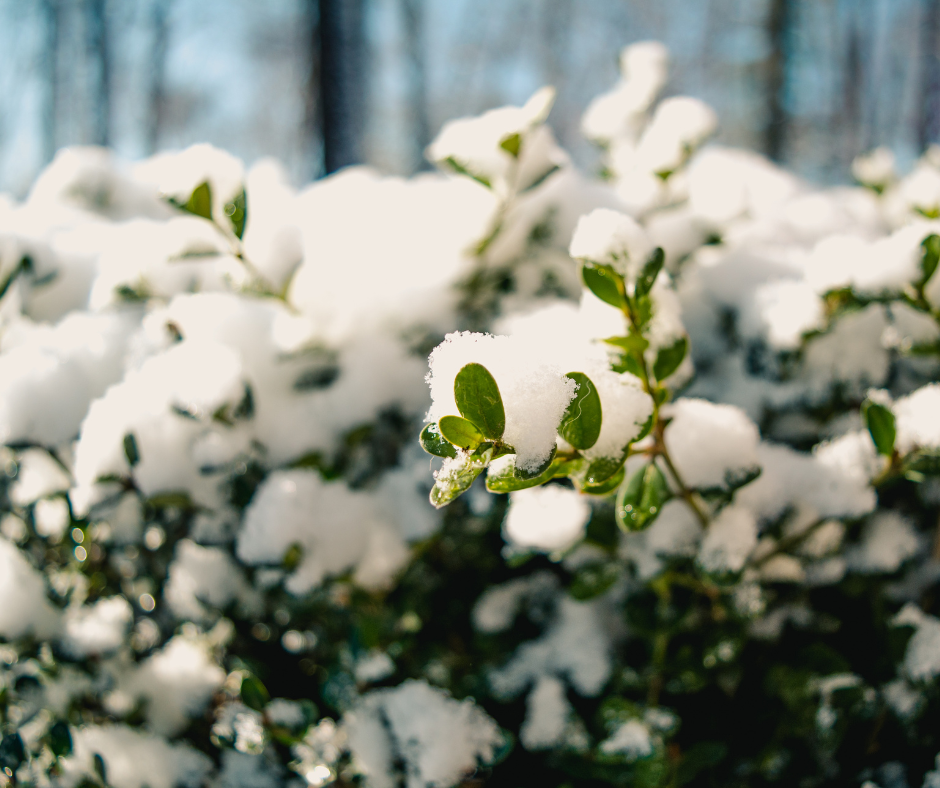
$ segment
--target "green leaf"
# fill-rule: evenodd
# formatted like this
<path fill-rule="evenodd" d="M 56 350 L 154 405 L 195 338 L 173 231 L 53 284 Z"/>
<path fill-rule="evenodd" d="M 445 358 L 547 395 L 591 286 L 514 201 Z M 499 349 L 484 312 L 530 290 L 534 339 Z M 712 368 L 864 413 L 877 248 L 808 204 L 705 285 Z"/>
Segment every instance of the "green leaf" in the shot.
<path fill-rule="evenodd" d="M 98 753 L 93 753 L 93 767 L 96 774 L 103 785 L 107 785 L 107 770 L 105 762 L 102 755 Z"/>
<path fill-rule="evenodd" d="M 559 434 L 572 446 L 580 450 L 588 449 L 596 443 L 600 434 L 602 422 L 602 408 L 600 398 L 595 385 L 583 372 L 570 372 L 566 376 L 577 384 L 578 388 L 574 397 L 570 402 L 562 418 L 559 428 Z"/>
<path fill-rule="evenodd" d="M 487 439 L 499 441 L 502 437 L 505 427 L 505 411 L 497 383 L 489 371 L 479 363 L 471 363 L 464 366 L 457 374 L 454 384 L 455 401 L 460 414 L 474 424 Z M 447 436 L 442 423 L 442 432 Z"/>
<path fill-rule="evenodd" d="M 453 156 L 445 158 L 444 163 L 448 165 L 455 173 L 469 177 L 487 188 L 492 188 L 492 184 L 487 177 L 472 172 L 456 159 Z"/>
<path fill-rule="evenodd" d="M 648 294 L 652 288 L 663 266 L 665 257 L 662 248 L 658 247 L 651 253 L 649 258 L 643 267 L 637 279 L 634 292 L 636 297 L 644 296 Z"/>
<path fill-rule="evenodd" d="M 24 745 L 19 733 L 14 732 L 3 736 L 0 740 L 0 770 L 5 769 L 10 769 L 14 774 L 19 767 L 26 759 L 26 754 Z"/>
<path fill-rule="evenodd" d="M 619 470 L 607 479 L 595 485 L 581 484 L 581 492 L 592 495 L 601 496 L 609 494 L 618 488 L 624 479 L 625 469 L 622 465 Z"/>
<path fill-rule="evenodd" d="M 244 234 L 247 220 L 247 196 L 244 187 L 239 194 L 231 201 L 226 203 L 224 207 L 225 213 L 229 219 L 234 233 L 238 239 L 242 239 Z"/>
<path fill-rule="evenodd" d="M 600 562 L 589 564 L 577 570 L 569 587 L 569 592 L 572 597 L 582 601 L 591 599 L 601 595 L 611 587 L 621 575 L 621 567 L 615 562 Z"/>
<path fill-rule="evenodd" d="M 674 373 L 679 367 L 684 359 L 688 351 L 688 337 L 682 337 L 669 347 L 660 348 L 653 366 L 653 373 L 657 380 L 664 380 Z"/>
<path fill-rule="evenodd" d="M 157 509 L 161 509 L 172 507 L 189 510 L 188 509 L 194 508 L 192 500 L 188 492 L 184 490 L 176 491 L 170 491 L 158 492 L 146 499 L 145 504 Z"/>
<path fill-rule="evenodd" d="M 514 473 L 518 479 L 526 480 L 540 477 L 549 470 L 554 460 L 556 453 L 556 447 L 553 446 L 549 455 L 545 461 L 539 466 L 531 471 L 514 466 Z"/>
<path fill-rule="evenodd" d="M 187 201 L 182 207 L 186 211 L 197 216 L 211 220 L 212 218 L 212 195 L 210 185 L 208 181 L 204 181 L 195 188 Z"/>
<path fill-rule="evenodd" d="M 443 438 L 438 423 L 430 423 L 425 426 L 421 432 L 419 439 L 422 448 L 428 453 L 435 456 L 445 458 L 452 457 L 456 457 L 457 453 L 453 444 Z"/>
<path fill-rule="evenodd" d="M 242 679 L 240 692 L 241 698 L 246 706 L 257 711 L 262 711 L 270 699 L 268 691 L 262 682 L 255 675 L 249 674 Z"/>
<path fill-rule="evenodd" d="M 890 457 L 894 451 L 896 436 L 895 416 L 890 409 L 871 400 L 867 400 L 862 404 L 861 413 L 878 453 Z"/>
<path fill-rule="evenodd" d="M 489 470 L 486 481 L 487 490 L 494 493 L 508 493 L 541 485 L 555 478 L 575 473 L 584 461 L 580 459 L 576 460 L 555 457 L 550 465 L 541 475 L 527 478 L 515 469 L 515 457 L 511 456 L 497 469 L 492 465 Z"/>
<path fill-rule="evenodd" d="M 281 563 L 283 569 L 288 572 L 294 571 L 300 564 L 303 558 L 304 552 L 303 544 L 297 542 L 291 543 L 285 553 Z"/>
<path fill-rule="evenodd" d="M 619 348 L 629 353 L 636 354 L 636 353 L 643 354 L 649 346 L 649 341 L 640 334 L 635 333 L 631 333 L 626 336 L 615 336 L 606 338 L 602 341 L 606 343 Z"/>
<path fill-rule="evenodd" d="M 472 422 L 467 419 L 457 416 L 443 416 L 439 422 L 440 435 L 452 445 L 466 449 L 474 449 L 485 441 L 485 437 Z"/>
<path fill-rule="evenodd" d="M 140 460 L 140 455 L 138 446 L 135 435 L 131 432 L 124 434 L 123 443 L 123 448 L 126 459 L 131 467 L 136 466 Z"/>
<path fill-rule="evenodd" d="M 922 241 L 921 245 L 924 251 L 921 261 L 921 288 L 928 282 L 935 272 L 940 262 L 940 237 L 936 234 L 932 234 Z"/>
<path fill-rule="evenodd" d="M 622 485 L 618 494 L 615 511 L 618 524 L 625 531 L 629 532 L 642 530 L 652 524 L 670 495 L 665 479 L 655 464 L 650 462 L 634 474 L 627 483 Z"/>
<path fill-rule="evenodd" d="M 623 279 L 610 265 L 592 265 L 584 264 L 581 269 L 582 282 L 596 296 L 603 301 L 619 309 L 623 307 L 625 287 Z"/>
<path fill-rule="evenodd" d="M 58 720 L 52 725 L 47 733 L 46 738 L 48 745 L 54 756 L 61 757 L 68 755 L 72 752 L 73 744 L 69 726 L 64 720 Z"/>
<path fill-rule="evenodd" d="M 461 459 L 461 462 L 446 469 L 446 473 L 440 472 L 430 495 L 430 502 L 437 508 L 441 508 L 454 500 L 467 490 L 492 459 L 493 449 L 491 445 L 480 453 L 475 452 Z"/>
<path fill-rule="evenodd" d="M 588 467 L 584 477 L 584 485 L 595 487 L 606 481 L 616 474 L 622 468 L 627 456 L 626 449 L 619 459 L 615 458 L 605 457 L 593 460 Z"/>
<path fill-rule="evenodd" d="M 518 158 L 521 150 L 522 142 L 522 136 L 518 133 L 514 133 L 504 137 L 499 144 L 500 148 L 508 153 L 514 158 Z"/>

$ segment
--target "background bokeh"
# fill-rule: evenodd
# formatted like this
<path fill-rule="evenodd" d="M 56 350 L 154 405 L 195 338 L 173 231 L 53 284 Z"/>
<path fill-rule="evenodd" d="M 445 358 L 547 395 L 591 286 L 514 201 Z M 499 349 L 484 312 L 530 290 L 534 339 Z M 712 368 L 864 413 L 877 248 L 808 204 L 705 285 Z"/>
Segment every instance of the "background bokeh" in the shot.
<path fill-rule="evenodd" d="M 655 37 L 667 44 L 675 62 L 667 91 L 700 97 L 715 107 L 721 120 L 719 141 L 763 151 L 804 175 L 822 182 L 847 181 L 852 156 L 878 145 L 890 145 L 903 167 L 940 134 L 940 0 L 264 0 L 0 0 L 0 188 L 21 196 L 57 148 L 71 144 L 109 144 L 125 157 L 138 158 L 155 151 L 207 140 L 250 161 L 269 155 L 279 159 L 297 184 L 324 174 L 323 84 L 336 74 L 323 64 L 324 51 L 341 64 L 347 111 L 339 126 L 346 160 L 361 160 L 389 173 L 409 173 L 423 167 L 422 151 L 445 120 L 507 103 L 520 103 L 544 83 L 556 84 L 560 94 L 550 120 L 561 142 L 584 168 L 596 166 L 596 152 L 579 137 L 579 118 L 588 101 L 616 81 L 618 52 L 626 43 Z"/>

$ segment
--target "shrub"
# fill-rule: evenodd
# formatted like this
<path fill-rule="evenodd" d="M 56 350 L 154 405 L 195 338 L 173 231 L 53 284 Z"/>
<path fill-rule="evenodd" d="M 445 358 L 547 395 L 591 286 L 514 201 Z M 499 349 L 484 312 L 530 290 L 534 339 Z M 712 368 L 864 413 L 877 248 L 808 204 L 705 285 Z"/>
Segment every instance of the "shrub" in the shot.
<path fill-rule="evenodd" d="M 0 506 L 0 784 L 84 786 L 272 786 L 637 785 L 938 785 L 940 419 L 940 155 L 932 148 L 903 179 L 884 150 L 855 162 L 859 187 L 816 189 L 752 153 L 702 145 L 717 126 L 711 109 L 690 97 L 655 100 L 666 79 L 666 52 L 647 42 L 624 50 L 622 81 L 588 108 L 583 131 L 603 147 L 603 174 L 590 178 L 574 168 L 545 125 L 553 95 L 543 88 L 526 104 L 448 123 L 428 151 L 442 172 L 402 181 L 354 168 L 295 192 L 270 161 L 250 168 L 206 145 L 128 165 L 101 149 L 62 150 L 23 203 L 0 204 Z"/>

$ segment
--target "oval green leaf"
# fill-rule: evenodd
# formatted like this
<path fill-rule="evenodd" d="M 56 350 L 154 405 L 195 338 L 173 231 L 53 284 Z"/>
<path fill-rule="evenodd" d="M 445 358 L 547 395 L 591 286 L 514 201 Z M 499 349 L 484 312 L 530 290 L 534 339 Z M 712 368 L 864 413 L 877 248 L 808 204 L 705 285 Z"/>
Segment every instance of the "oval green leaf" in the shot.
<path fill-rule="evenodd" d="M 464 366 L 457 374 L 454 384 L 454 391 L 457 407 L 461 415 L 475 425 L 485 438 L 497 441 L 502 438 L 505 427 L 505 411 L 497 383 L 489 371 L 482 364 L 472 363 Z M 442 432 L 447 436 L 442 423 Z"/>
<path fill-rule="evenodd" d="M 862 415 L 877 450 L 882 455 L 890 457 L 894 451 L 896 436 L 896 430 L 895 417 L 891 410 L 883 405 L 867 399 L 862 406 Z"/>
<path fill-rule="evenodd" d="M 615 513 L 618 524 L 624 531 L 630 532 L 642 530 L 652 524 L 660 512 L 663 505 L 669 498 L 670 494 L 664 476 L 654 463 L 650 462 L 638 471 L 621 487 L 617 497 Z"/>
<path fill-rule="evenodd" d="M 270 699 L 268 691 L 262 682 L 254 675 L 248 674 L 242 680 L 240 693 L 243 703 L 250 708 L 257 711 L 262 711 Z"/>
<path fill-rule="evenodd" d="M 570 372 L 565 376 L 575 381 L 578 386 L 575 396 L 570 402 L 563 416 L 558 433 L 572 446 L 580 450 L 588 449 L 596 443 L 600 434 L 602 422 L 602 408 L 600 398 L 595 385 L 583 372 Z"/>
<path fill-rule="evenodd" d="M 204 181 L 195 188 L 187 201 L 183 206 L 183 209 L 194 215 L 211 220 L 212 218 L 212 194 L 210 185 L 208 181 Z"/>
<path fill-rule="evenodd" d="M 475 448 L 485 441 L 485 437 L 470 420 L 457 416 L 443 416 L 439 422 L 440 434 L 444 439 L 454 446 L 466 449 L 471 449 Z"/>
<path fill-rule="evenodd" d="M 431 423 L 426 425 L 420 433 L 419 440 L 422 447 L 426 452 L 434 456 L 445 458 L 456 456 L 456 450 L 453 444 L 442 437 L 438 423 Z"/>
<path fill-rule="evenodd" d="M 610 477 L 598 484 L 594 485 L 585 484 L 581 485 L 581 492 L 588 494 L 598 496 L 608 495 L 619 487 L 623 480 L 625 473 L 625 469 L 622 465 L 619 470 Z"/>
<path fill-rule="evenodd" d="M 596 486 L 606 481 L 616 474 L 622 467 L 628 454 L 625 449 L 620 458 L 603 457 L 593 460 L 590 464 L 584 476 L 583 483 L 586 486 Z"/>
<path fill-rule="evenodd" d="M 658 247 L 651 254 L 649 258 L 644 265 L 637 279 L 635 290 L 635 296 L 643 296 L 649 293 L 664 264 L 664 253 L 662 248 Z"/>
<path fill-rule="evenodd" d="M 688 351 L 688 337 L 682 337 L 669 347 L 661 348 L 658 353 L 653 366 L 653 373 L 657 380 L 664 380 L 674 373 L 679 367 L 684 359 Z"/>
<path fill-rule="evenodd" d="M 240 241 L 243 237 L 247 220 L 247 196 L 244 187 L 239 194 L 231 201 L 225 204 L 224 209 L 226 214 L 229 219 L 233 232 Z"/>
<path fill-rule="evenodd" d="M 622 277 L 611 267 L 606 265 L 582 265 L 581 274 L 583 283 L 592 293 L 603 301 L 619 309 L 623 307 L 625 287 Z"/>

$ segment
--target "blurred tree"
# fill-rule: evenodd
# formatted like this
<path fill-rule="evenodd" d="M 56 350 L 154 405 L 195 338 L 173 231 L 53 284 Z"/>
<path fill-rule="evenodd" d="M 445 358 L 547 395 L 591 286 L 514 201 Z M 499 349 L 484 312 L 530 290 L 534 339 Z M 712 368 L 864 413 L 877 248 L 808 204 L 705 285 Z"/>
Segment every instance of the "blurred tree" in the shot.
<path fill-rule="evenodd" d="M 152 0 L 150 7 L 150 16 L 149 23 L 151 35 L 151 44 L 149 56 L 150 61 L 147 73 L 148 83 L 146 139 L 146 148 L 150 153 L 155 152 L 158 148 L 163 121 L 166 96 L 165 72 L 170 31 L 169 16 L 172 0 Z"/>
<path fill-rule="evenodd" d="M 407 84 L 406 110 L 409 126 L 409 136 L 411 161 L 407 163 L 409 170 L 414 171 L 428 169 L 429 165 L 423 152 L 430 142 L 430 126 L 427 102 L 426 39 L 426 12 L 424 0 L 400 0 L 401 12 L 404 28 L 404 45 L 406 64 Z"/>
<path fill-rule="evenodd" d="M 924 150 L 930 143 L 937 142 L 940 137 L 940 0 L 924 0 L 923 9 L 923 22 L 921 26 L 921 65 L 922 99 L 919 105 L 918 128 L 918 145 Z"/>
<path fill-rule="evenodd" d="M 91 98 L 90 117 L 91 125 L 90 141 L 95 144 L 105 146 L 110 145 L 111 85 L 111 66 L 109 38 L 107 4 L 106 0 L 87 0 L 85 9 L 87 15 L 86 30 L 87 55 L 89 63 L 89 93 Z"/>
<path fill-rule="evenodd" d="M 776 161 L 781 161 L 785 153 L 789 117 L 787 113 L 785 92 L 787 85 L 787 71 L 793 10 L 791 0 L 771 0 L 768 17 L 767 27 L 771 50 L 768 65 L 767 96 L 768 105 L 765 143 L 767 156 Z"/>
<path fill-rule="evenodd" d="M 43 157 L 45 162 L 51 161 L 57 148 L 57 134 L 59 105 L 58 56 L 61 39 L 61 18 L 59 0 L 41 0 L 40 6 L 43 20 L 45 52 L 43 60 L 44 72 L 44 99 L 41 123 L 43 138 Z"/>
<path fill-rule="evenodd" d="M 319 101 L 323 146 L 324 169 L 327 175 L 345 166 L 362 162 L 365 118 L 366 75 L 363 0 L 318 0 L 319 62 Z"/>

